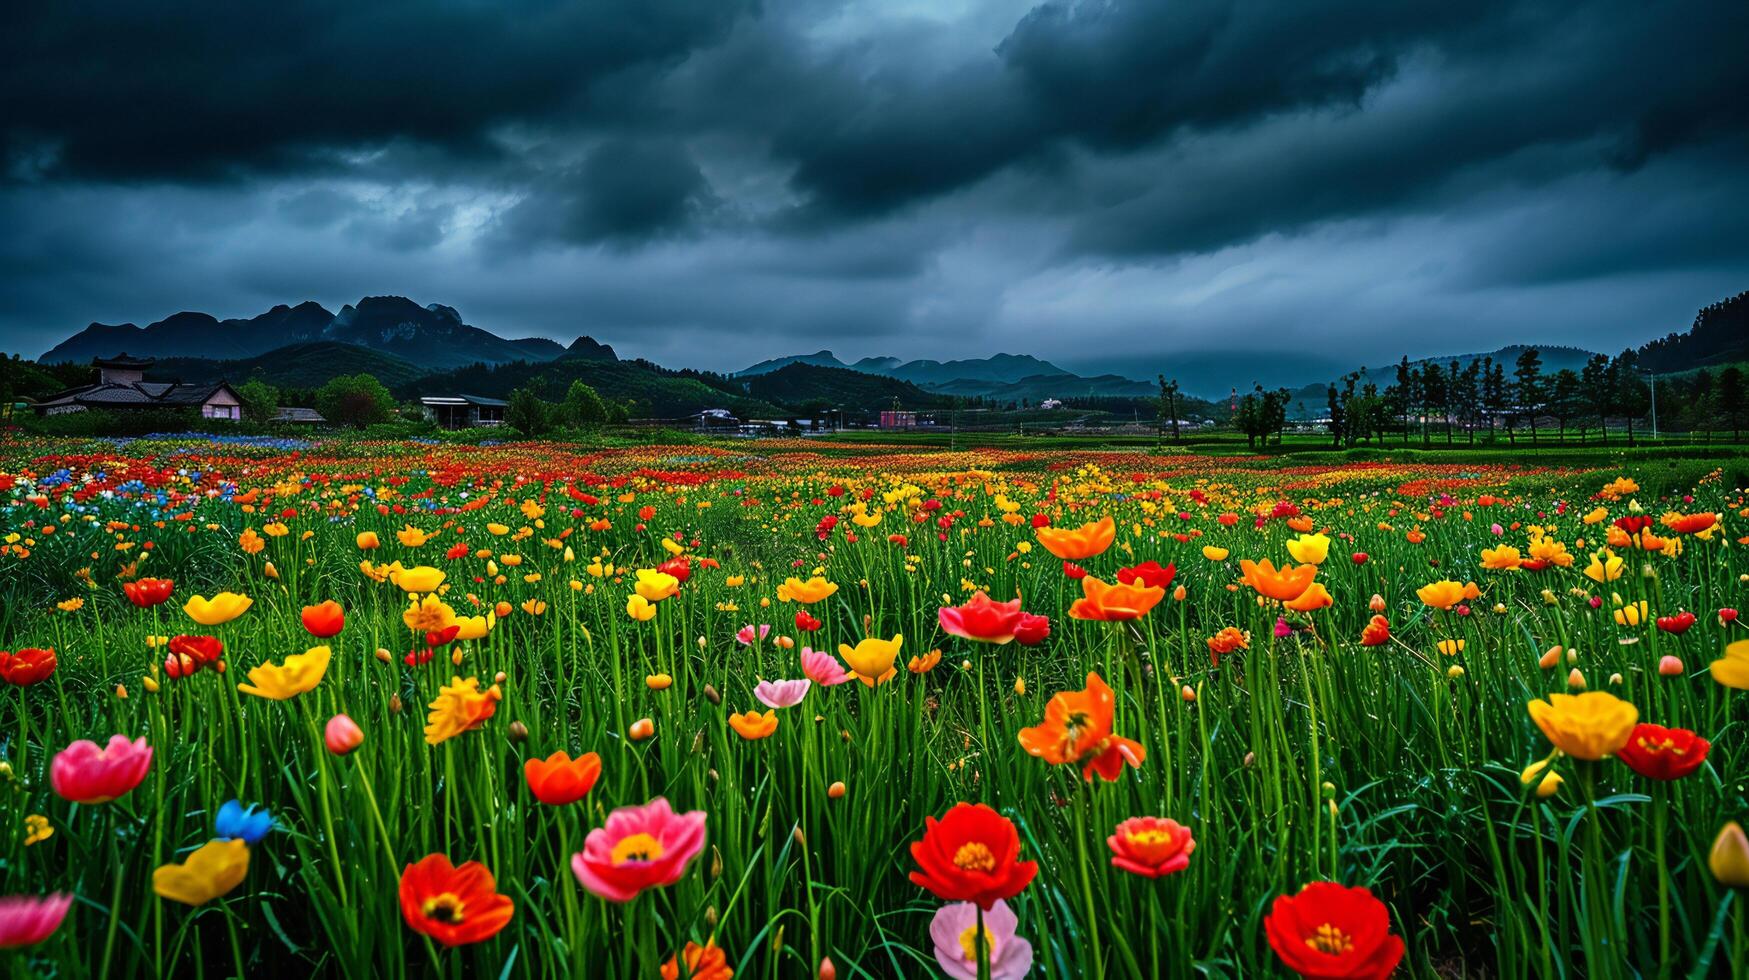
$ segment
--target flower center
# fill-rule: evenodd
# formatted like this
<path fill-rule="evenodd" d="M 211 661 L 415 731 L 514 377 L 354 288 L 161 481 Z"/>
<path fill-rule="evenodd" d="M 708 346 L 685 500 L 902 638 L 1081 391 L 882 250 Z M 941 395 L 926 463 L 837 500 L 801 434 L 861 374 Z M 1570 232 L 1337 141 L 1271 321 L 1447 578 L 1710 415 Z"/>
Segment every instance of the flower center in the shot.
<path fill-rule="evenodd" d="M 963 930 L 959 938 L 965 959 L 970 964 L 978 963 L 977 952 L 977 925 L 975 924 Z M 983 931 L 984 944 L 987 957 L 993 963 L 996 959 L 996 940 L 987 925 Z"/>
<path fill-rule="evenodd" d="M 423 902 L 421 912 L 427 919 L 450 924 L 458 924 L 464 920 L 464 904 L 458 896 L 451 892 L 446 892 Z"/>
<path fill-rule="evenodd" d="M 648 862 L 661 858 L 664 853 L 664 848 L 660 841 L 646 833 L 636 833 L 621 839 L 612 849 L 612 862 L 617 866 L 633 861 Z"/>
<path fill-rule="evenodd" d="M 1320 925 L 1314 934 L 1306 938 L 1305 942 L 1308 947 L 1319 952 L 1331 955 L 1339 955 L 1352 951 L 1354 947 L 1352 938 L 1330 923 Z"/>
<path fill-rule="evenodd" d="M 988 873 L 994 870 L 997 859 L 987 846 L 981 842 L 969 842 L 959 847 L 953 859 L 954 866 L 964 870 L 976 870 Z"/>

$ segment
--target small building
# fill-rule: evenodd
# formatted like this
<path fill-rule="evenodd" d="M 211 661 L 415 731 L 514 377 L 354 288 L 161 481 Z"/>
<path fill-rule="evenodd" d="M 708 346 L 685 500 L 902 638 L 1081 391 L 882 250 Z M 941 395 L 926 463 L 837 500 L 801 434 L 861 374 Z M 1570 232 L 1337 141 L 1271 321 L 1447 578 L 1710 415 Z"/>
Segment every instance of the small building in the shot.
<path fill-rule="evenodd" d="M 708 408 L 684 419 L 697 431 L 715 431 L 737 429 L 741 426 L 741 421 L 730 410 L 719 408 Z"/>
<path fill-rule="evenodd" d="M 310 424 L 317 425 L 324 424 L 328 421 L 316 409 L 304 407 L 280 407 L 276 412 L 272 421 L 278 423 Z"/>
<path fill-rule="evenodd" d="M 426 415 L 442 428 L 455 429 L 478 427 L 494 427 L 504 424 L 507 401 L 470 395 L 426 396 L 420 399 Z"/>
<path fill-rule="evenodd" d="M 917 416 L 914 411 L 890 410 L 882 410 L 879 416 L 879 429 L 909 429 L 916 428 L 918 424 Z"/>
<path fill-rule="evenodd" d="M 121 411 L 198 408 L 203 418 L 234 420 L 241 419 L 241 400 L 227 382 L 188 384 L 177 382 L 148 382 L 143 379 L 144 372 L 155 362 L 149 358 L 133 358 L 124 353 L 115 357 L 94 359 L 92 363 L 99 371 L 98 383 L 67 390 L 40 400 L 33 406 L 39 415 L 58 415 L 92 410 Z"/>
<path fill-rule="evenodd" d="M 1064 403 L 1060 400 L 1055 398 L 1047 398 L 1038 403 L 1038 410 L 1053 410 L 1062 408 Z"/>

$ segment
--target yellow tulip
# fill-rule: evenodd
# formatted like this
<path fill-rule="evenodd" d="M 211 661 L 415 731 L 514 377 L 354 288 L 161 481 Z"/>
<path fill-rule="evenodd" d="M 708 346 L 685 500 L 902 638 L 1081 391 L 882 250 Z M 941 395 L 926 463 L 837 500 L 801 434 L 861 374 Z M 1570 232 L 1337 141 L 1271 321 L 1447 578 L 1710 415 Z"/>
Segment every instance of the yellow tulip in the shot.
<path fill-rule="evenodd" d="M 1723 658 L 1712 661 L 1709 665 L 1710 672 L 1715 681 L 1725 686 L 1743 690 L 1749 690 L 1749 640 L 1741 640 L 1726 646 Z"/>
<path fill-rule="evenodd" d="M 247 675 L 251 683 L 237 685 L 240 692 L 272 700 L 285 700 L 314 688 L 321 680 L 331 660 L 331 648 L 327 646 L 312 647 L 304 653 L 287 656 L 283 665 L 265 663 L 249 670 Z"/>
<path fill-rule="evenodd" d="M 1575 758 L 1596 761 L 1612 754 L 1626 744 L 1639 717 L 1636 707 L 1608 692 L 1592 691 L 1576 695 L 1552 694 L 1545 700 L 1534 700 L 1527 703 L 1530 716 L 1557 749 Z"/>
<path fill-rule="evenodd" d="M 1417 590 L 1417 595 L 1426 606 L 1443 610 L 1448 610 L 1463 600 L 1465 595 L 1465 590 L 1462 584 L 1449 580 L 1442 580 L 1422 587 Z"/>
<path fill-rule="evenodd" d="M 245 595 L 229 592 L 221 592 L 209 599 L 200 595 L 194 595 L 184 604 L 183 611 L 198 624 L 209 627 L 227 623 L 239 617 L 251 607 L 253 600 Z"/>
<path fill-rule="evenodd" d="M 459 627 L 455 640 L 476 640 L 484 638 L 496 624 L 495 612 L 489 611 L 484 615 L 468 617 L 457 617 L 453 623 Z"/>
<path fill-rule="evenodd" d="M 1725 885 L 1733 887 L 1749 887 L 1749 839 L 1740 825 L 1734 820 L 1723 825 L 1716 838 L 1708 856 L 1708 866 L 1716 880 Z"/>
<path fill-rule="evenodd" d="M 454 609 L 434 594 L 427 594 L 422 598 L 412 599 L 409 608 L 403 612 L 403 621 L 408 629 L 416 633 L 442 632 L 456 623 Z"/>
<path fill-rule="evenodd" d="M 1522 563 L 1522 556 L 1520 550 L 1507 544 L 1491 549 L 1483 549 L 1481 553 L 1482 567 L 1492 570 L 1517 570 Z"/>
<path fill-rule="evenodd" d="M 380 547 L 380 541 L 376 532 L 368 531 L 364 532 L 360 532 L 356 535 L 355 542 L 357 547 L 362 550 L 372 550 Z"/>
<path fill-rule="evenodd" d="M 1586 576 L 1599 583 L 1619 579 L 1623 573 L 1624 561 L 1608 549 L 1603 549 L 1592 554 L 1590 563 L 1584 571 Z"/>
<path fill-rule="evenodd" d="M 902 644 L 902 635 L 894 635 L 890 641 L 877 638 L 865 638 L 854 647 L 840 643 L 839 652 L 853 674 L 867 686 L 871 687 L 890 680 L 896 675 L 895 662 Z"/>
<path fill-rule="evenodd" d="M 196 907 L 227 893 L 240 884 L 247 873 L 250 855 L 247 844 L 242 839 L 215 839 L 190 853 L 182 864 L 164 864 L 153 872 L 153 890 L 161 897 Z"/>
<path fill-rule="evenodd" d="M 679 593 L 679 580 L 674 576 L 652 569 L 639 569 L 636 574 L 636 581 L 634 588 L 638 595 L 652 604 Z"/>
<path fill-rule="evenodd" d="M 657 607 L 640 594 L 634 594 L 629 597 L 626 608 L 627 615 L 635 621 L 648 621 L 656 615 Z"/>
<path fill-rule="evenodd" d="M 1227 559 L 1229 555 L 1229 549 L 1211 545 L 1202 547 L 1202 553 L 1206 559 L 1217 562 L 1223 561 Z"/>
<path fill-rule="evenodd" d="M 790 577 L 777 589 L 777 598 L 782 601 L 793 601 L 805 604 L 812 604 L 828 598 L 837 591 L 838 586 L 821 576 L 815 576 L 805 581 L 795 577 Z"/>
<path fill-rule="evenodd" d="M 404 568 L 392 577 L 395 583 L 408 593 L 434 593 L 442 584 L 446 577 L 446 573 L 434 567 L 421 565 L 410 568 Z"/>
<path fill-rule="evenodd" d="M 1323 534 L 1303 534 L 1297 538 L 1286 542 L 1286 548 L 1295 561 L 1304 564 L 1318 565 L 1327 560 L 1331 539 Z"/>

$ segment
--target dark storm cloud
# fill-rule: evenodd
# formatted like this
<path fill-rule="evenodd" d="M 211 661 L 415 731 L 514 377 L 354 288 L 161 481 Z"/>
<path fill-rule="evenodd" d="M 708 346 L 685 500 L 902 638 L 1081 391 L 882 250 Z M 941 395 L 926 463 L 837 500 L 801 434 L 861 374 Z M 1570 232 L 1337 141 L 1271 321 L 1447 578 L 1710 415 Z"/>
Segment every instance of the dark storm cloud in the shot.
<path fill-rule="evenodd" d="M 1528 338 L 1619 345 L 1682 326 L 1697 307 L 1749 286 L 1749 76 L 1749 6 L 1737 0 L 1425 3 L 1401 0 L 1120 2 L 749 0 L 561 0 L 10 5 L 0 19 L 9 57 L 0 62 L 0 346 L 39 351 L 90 319 L 148 321 L 187 307 L 235 317 L 311 297 L 333 307 L 371 293 L 456 305 L 470 321 L 507 335 L 592 333 L 628 353 L 712 367 L 830 345 L 842 355 L 978 356 L 1001 348 L 1149 375 L 1148 358 L 1253 345 L 1291 325 L 1347 361 L 1349 349 L 1401 346 L 1407 316 L 1452 352 Z"/>

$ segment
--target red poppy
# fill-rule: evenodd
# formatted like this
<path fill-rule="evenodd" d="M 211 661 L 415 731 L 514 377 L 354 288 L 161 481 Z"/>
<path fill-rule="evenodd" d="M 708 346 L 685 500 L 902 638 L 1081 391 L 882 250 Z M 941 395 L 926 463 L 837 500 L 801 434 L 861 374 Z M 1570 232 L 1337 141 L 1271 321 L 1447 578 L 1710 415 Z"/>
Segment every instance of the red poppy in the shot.
<path fill-rule="evenodd" d="M 344 626 L 345 617 L 343 609 L 339 603 L 331 599 L 317 605 L 302 607 L 301 620 L 304 627 L 309 633 L 318 638 L 329 638 L 339 633 Z"/>
<path fill-rule="evenodd" d="M 140 608 L 148 608 L 161 604 L 169 599 L 174 586 L 173 580 L 156 578 L 143 578 L 135 581 L 123 583 L 123 590 L 130 602 Z"/>
<path fill-rule="evenodd" d="M 1078 580 L 1085 578 L 1088 573 L 1086 569 L 1072 562 L 1064 560 L 1063 565 L 1063 572 L 1069 579 Z"/>
<path fill-rule="evenodd" d="M 1729 607 L 1725 607 L 1718 610 L 1718 620 L 1722 626 L 1733 622 L 1738 618 L 1739 614 L 1737 609 Z"/>
<path fill-rule="evenodd" d="M 56 652 L 52 649 L 25 648 L 13 653 L 0 651 L 0 678 L 10 684 L 22 687 L 32 685 L 45 680 L 53 674 L 57 665 Z"/>
<path fill-rule="evenodd" d="M 821 621 L 811 615 L 805 611 L 798 611 L 795 617 L 795 623 L 798 629 L 807 632 L 811 632 L 820 629 L 822 625 Z"/>
<path fill-rule="evenodd" d="M 673 577 L 683 585 L 688 579 L 691 573 L 691 562 L 686 556 L 678 556 L 665 561 L 656 567 L 658 571 Z"/>
<path fill-rule="evenodd" d="M 1393 972 L 1405 953 L 1402 938 L 1390 934 L 1389 910 L 1364 887 L 1349 888 L 1333 882 L 1308 883 L 1296 896 L 1277 896 L 1264 923 L 1268 941 L 1286 967 L 1306 977 L 1333 978 L 1386 978 Z"/>
<path fill-rule="evenodd" d="M 176 679 L 185 677 L 207 666 L 221 663 L 223 654 L 223 643 L 217 637 L 197 635 L 179 635 L 171 638 L 168 644 L 169 655 L 166 659 L 164 666 L 169 678 Z"/>
<path fill-rule="evenodd" d="M 1357 566 L 1365 564 L 1369 559 L 1369 555 L 1364 552 L 1356 552 L 1351 555 L 1351 562 Z"/>
<path fill-rule="evenodd" d="M 966 639 L 1003 645 L 1013 640 L 1023 614 L 1020 608 L 1021 600 L 1017 598 L 1008 602 L 995 602 L 984 591 L 977 591 L 964 606 L 943 606 L 938 609 L 938 621 L 944 632 Z"/>
<path fill-rule="evenodd" d="M 962 803 L 951 808 L 940 821 L 926 816 L 924 838 L 910 845 L 911 854 L 921 870 L 910 872 L 910 880 L 947 901 L 973 901 L 988 912 L 998 900 L 1010 899 L 1024 889 L 1037 874 L 1037 862 L 1018 861 L 1020 842 L 1016 826 L 987 805 Z"/>
<path fill-rule="evenodd" d="M 508 896 L 496 893 L 496 883 L 491 873 L 480 862 L 468 862 L 456 868 L 443 854 L 431 854 L 417 863 L 406 866 L 400 879 L 399 898 L 404 918 L 411 928 L 448 946 L 476 943 L 492 937 L 506 926 L 514 913 L 514 902 Z"/>
<path fill-rule="evenodd" d="M 1375 614 L 1363 629 L 1360 641 L 1361 645 L 1370 647 L 1382 645 L 1388 642 L 1391 637 L 1388 619 L 1384 616 Z"/>
<path fill-rule="evenodd" d="M 1652 526 L 1653 520 L 1649 515 L 1630 515 L 1619 518 L 1612 523 L 1631 536 L 1636 535 L 1643 530 Z"/>
<path fill-rule="evenodd" d="M 525 777 L 531 792 L 540 802 L 553 806 L 561 806 L 576 802 L 588 794 L 599 778 L 601 771 L 601 760 L 596 752 L 585 753 L 574 760 L 563 750 L 553 753 L 544 760 L 531 758 L 525 762 Z"/>
<path fill-rule="evenodd" d="M 450 547 L 445 553 L 445 557 L 450 560 L 460 559 L 467 556 L 469 552 L 469 546 L 464 542 L 459 542 Z"/>
<path fill-rule="evenodd" d="M 1690 775 L 1705 761 L 1710 747 L 1710 742 L 1685 729 L 1671 729 L 1648 723 L 1640 723 L 1634 728 L 1626 744 L 1614 754 L 1638 775 L 1661 781 L 1670 781 Z"/>
<path fill-rule="evenodd" d="M 1673 616 L 1661 616 L 1656 619 L 1656 624 L 1659 629 L 1672 634 L 1679 635 L 1685 632 L 1696 623 L 1697 618 L 1692 612 L 1682 611 Z"/>
<path fill-rule="evenodd" d="M 1163 567 L 1156 561 L 1151 560 L 1132 567 L 1119 569 L 1116 575 L 1117 580 L 1122 584 L 1164 589 L 1170 585 L 1175 576 L 1175 564 L 1169 563 Z"/>
<path fill-rule="evenodd" d="M 1021 618 L 1014 631 L 1014 638 L 1024 646 L 1036 646 L 1048 638 L 1051 630 L 1051 622 L 1047 616 L 1028 613 L 1022 613 Z"/>

